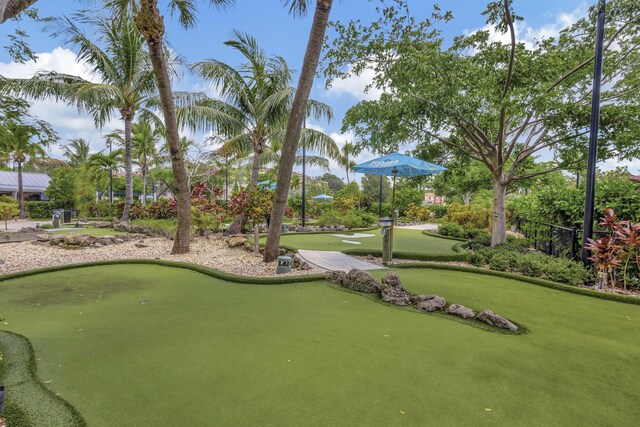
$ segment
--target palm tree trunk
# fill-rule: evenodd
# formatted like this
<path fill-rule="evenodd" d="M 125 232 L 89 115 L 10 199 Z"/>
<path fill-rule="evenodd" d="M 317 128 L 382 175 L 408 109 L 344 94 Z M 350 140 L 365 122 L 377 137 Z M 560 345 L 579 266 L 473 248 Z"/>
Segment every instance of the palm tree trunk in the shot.
<path fill-rule="evenodd" d="M 26 218 L 24 207 L 24 202 L 23 179 L 23 174 L 22 176 L 23 166 L 22 161 L 17 161 L 17 166 L 18 188 L 18 196 L 19 218 L 22 219 Z"/>
<path fill-rule="evenodd" d="M 29 7 L 38 0 L 0 0 L 0 12 L 1 24 L 8 20 L 14 17 Z"/>
<path fill-rule="evenodd" d="M 133 188 L 132 165 L 132 146 L 132 114 L 128 111 L 123 111 L 124 127 L 125 153 L 125 201 L 122 215 L 120 219 L 121 222 L 128 222 L 130 214 L 131 207 L 133 203 Z"/>
<path fill-rule="evenodd" d="M 289 193 L 291 177 L 295 163 L 296 153 L 301 134 L 303 120 L 306 115 L 306 107 L 316 72 L 332 5 L 332 0 L 317 0 L 315 11 L 302 69 L 287 126 L 284 143 L 282 148 L 276 188 L 264 256 L 264 262 L 274 261 L 278 255 L 281 231 L 284 218 L 284 213 Z"/>
<path fill-rule="evenodd" d="M 249 189 L 252 190 L 256 188 L 258 180 L 260 167 L 260 158 L 261 154 L 257 149 L 254 153 L 252 168 L 252 172 L 250 181 L 249 185 Z M 243 228 L 244 222 L 244 213 L 242 213 L 237 215 L 227 231 L 227 234 L 237 234 L 241 233 Z"/>
<path fill-rule="evenodd" d="M 163 40 L 164 34 L 164 21 L 157 8 L 157 0 L 141 0 L 139 11 L 135 18 L 136 24 L 141 33 L 146 39 L 161 102 L 164 117 L 167 140 L 175 183 L 178 216 L 176 236 L 172 250 L 172 254 L 189 253 L 191 220 L 191 201 L 189 189 L 189 178 L 186 170 L 178 129 L 173 95 L 164 52 Z"/>
<path fill-rule="evenodd" d="M 147 193 L 147 173 L 146 166 L 142 168 L 143 190 L 143 198 L 142 205 L 146 207 Z"/>

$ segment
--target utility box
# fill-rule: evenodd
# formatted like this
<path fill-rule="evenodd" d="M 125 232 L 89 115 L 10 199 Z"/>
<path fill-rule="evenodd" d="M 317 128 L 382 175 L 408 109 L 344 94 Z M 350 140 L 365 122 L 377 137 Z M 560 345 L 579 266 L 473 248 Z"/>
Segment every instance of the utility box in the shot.
<path fill-rule="evenodd" d="M 56 228 L 60 228 L 60 215 L 61 217 L 60 211 L 54 211 L 52 217 L 52 225 L 54 229 Z"/>
<path fill-rule="evenodd" d="M 378 220 L 381 227 L 382 245 L 382 252 L 383 262 L 391 262 L 393 258 L 392 251 L 392 233 L 393 219 L 382 218 Z"/>

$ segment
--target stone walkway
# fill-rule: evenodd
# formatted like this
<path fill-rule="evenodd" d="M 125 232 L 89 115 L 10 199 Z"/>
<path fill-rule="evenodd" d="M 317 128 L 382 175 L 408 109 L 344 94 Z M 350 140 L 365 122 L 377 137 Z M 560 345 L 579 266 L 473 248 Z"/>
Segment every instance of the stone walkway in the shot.
<path fill-rule="evenodd" d="M 300 249 L 297 254 L 310 264 L 326 270 L 337 271 L 337 270 L 347 272 L 354 268 L 365 270 L 387 269 L 386 267 L 377 265 L 361 260 L 352 257 L 343 253 L 335 251 L 322 251 L 304 250 Z"/>

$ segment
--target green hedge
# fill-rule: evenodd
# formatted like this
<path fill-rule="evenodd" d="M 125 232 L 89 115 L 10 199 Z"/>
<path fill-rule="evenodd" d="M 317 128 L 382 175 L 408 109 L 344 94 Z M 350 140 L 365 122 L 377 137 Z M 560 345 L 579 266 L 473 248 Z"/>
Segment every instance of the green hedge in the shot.
<path fill-rule="evenodd" d="M 43 268 L 8 274 L 0 275 L 0 282 L 13 279 L 32 276 L 43 273 L 55 272 L 80 268 L 99 266 L 117 265 L 121 264 L 126 265 L 134 264 L 147 265 L 155 265 L 178 268 L 182 268 L 204 274 L 219 279 L 236 283 L 261 284 L 267 285 L 274 284 L 284 284 L 316 281 L 320 280 L 324 280 L 324 276 L 320 274 L 296 276 L 257 277 L 236 275 L 208 267 L 192 264 L 172 261 L 151 259 L 127 259 L 123 260 L 106 260 L 56 266 Z"/>
<path fill-rule="evenodd" d="M 426 254 L 418 252 L 404 251 L 400 251 L 394 250 L 393 253 L 394 258 L 411 260 L 428 261 L 453 262 L 463 262 L 468 259 L 468 255 L 466 252 L 453 254 Z M 378 257 L 382 257 L 382 250 L 378 249 L 352 248 L 341 251 L 348 255 L 364 256 L 371 255 Z"/>
<path fill-rule="evenodd" d="M 463 238 L 442 235 L 434 232 L 430 230 L 424 230 L 421 232 L 425 235 L 448 240 L 452 240 L 456 241 L 467 242 L 467 239 Z"/>
<path fill-rule="evenodd" d="M 640 305 L 640 298 L 616 294 L 600 292 L 584 288 L 568 285 L 547 280 L 530 277 L 517 274 L 480 268 L 445 264 L 426 264 L 422 263 L 418 264 L 408 263 L 394 265 L 393 268 L 425 268 L 464 272 L 487 275 L 505 278 L 545 287 L 552 289 L 590 297 L 636 305 Z"/>
<path fill-rule="evenodd" d="M 28 201 L 25 203 L 25 207 L 29 214 L 29 218 L 52 218 L 52 209 L 54 208 L 51 202 L 45 201 Z"/>
<path fill-rule="evenodd" d="M 40 382 L 36 374 L 37 368 L 33 348 L 28 339 L 23 336 L 6 331 L 0 331 L 0 352 L 2 356 L 0 363 L 0 383 L 6 386 L 7 390 L 4 415 L 8 426 L 30 427 L 34 426 L 85 426 L 86 422 L 78 411 L 67 402 L 57 396 Z"/>

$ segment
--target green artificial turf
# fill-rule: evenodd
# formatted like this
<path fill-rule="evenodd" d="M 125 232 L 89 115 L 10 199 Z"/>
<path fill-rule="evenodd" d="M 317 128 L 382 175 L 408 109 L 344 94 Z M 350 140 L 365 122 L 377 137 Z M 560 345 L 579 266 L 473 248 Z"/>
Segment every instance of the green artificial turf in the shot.
<path fill-rule="evenodd" d="M 339 251 L 375 249 L 373 250 L 382 250 L 382 240 L 379 229 L 367 231 L 358 232 L 362 234 L 373 234 L 373 236 L 361 238 L 336 237 L 332 234 L 352 235 L 351 232 L 300 234 L 293 233 L 281 235 L 281 246 L 298 249 Z M 452 241 L 422 234 L 420 230 L 394 229 L 394 251 L 401 252 L 421 253 L 427 255 L 453 255 L 457 253 L 452 248 L 457 242 Z M 362 242 L 358 245 L 345 243 L 341 240 L 346 240 Z M 264 237 L 260 240 L 265 242 Z"/>
<path fill-rule="evenodd" d="M 40 380 L 74 406 L 91 426 L 136 425 L 269 425 L 633 425 L 640 416 L 637 363 L 640 353 L 637 328 L 640 307 L 557 291 L 508 279 L 461 272 L 425 269 L 397 269 L 404 284 L 411 292 L 440 294 L 452 302 L 490 309 L 527 326 L 528 335 L 508 335 L 490 332 L 442 317 L 402 310 L 376 303 L 360 295 L 336 290 L 320 281 L 269 286 L 231 283 L 183 269 L 145 265 L 118 265 L 81 268 L 0 282 L 0 316 L 7 319 L 3 328 L 27 336 L 34 346 Z"/>
<path fill-rule="evenodd" d="M 63 230 L 56 231 L 50 232 L 53 234 L 61 234 L 65 235 L 74 234 L 80 234 L 94 236 L 98 237 L 105 236 L 113 236 L 124 233 L 114 231 L 113 229 L 109 228 L 82 227 L 77 228 L 74 227 Z"/>

